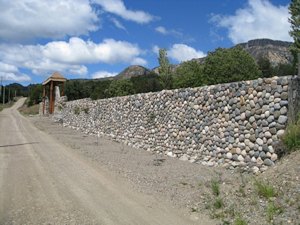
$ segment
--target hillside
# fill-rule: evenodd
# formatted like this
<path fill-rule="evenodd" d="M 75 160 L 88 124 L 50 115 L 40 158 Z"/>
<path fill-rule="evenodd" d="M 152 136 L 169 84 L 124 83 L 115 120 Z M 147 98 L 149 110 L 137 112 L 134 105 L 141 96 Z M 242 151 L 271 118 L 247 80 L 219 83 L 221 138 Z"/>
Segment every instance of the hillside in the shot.
<path fill-rule="evenodd" d="M 131 66 L 130 66 L 125 69 L 120 73 L 116 76 L 115 75 L 115 79 L 128 79 L 132 77 L 146 75 L 150 74 L 151 72 L 150 70 L 142 66 L 137 65 L 133 65 Z"/>
<path fill-rule="evenodd" d="M 255 40 L 251 40 L 245 43 L 238 44 L 237 46 L 240 46 L 248 52 L 248 53 L 254 57 L 256 61 L 260 59 L 260 58 L 264 58 L 268 59 L 271 63 L 273 65 L 283 64 L 287 64 L 292 63 L 292 56 L 289 50 L 289 46 L 290 47 L 292 43 L 290 42 L 278 41 L 267 39 L 257 39 Z"/>

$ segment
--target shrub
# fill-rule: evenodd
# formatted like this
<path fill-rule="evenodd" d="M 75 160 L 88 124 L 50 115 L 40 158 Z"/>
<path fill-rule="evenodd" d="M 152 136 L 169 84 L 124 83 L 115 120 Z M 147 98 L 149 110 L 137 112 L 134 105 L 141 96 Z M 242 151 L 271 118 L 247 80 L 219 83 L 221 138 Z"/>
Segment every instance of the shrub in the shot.
<path fill-rule="evenodd" d="M 282 139 L 284 144 L 286 145 L 288 152 L 291 152 L 296 150 L 300 148 L 300 115 L 298 115 L 298 118 L 295 124 L 289 124 L 286 129 L 285 133 Z"/>
<path fill-rule="evenodd" d="M 80 107 L 76 106 L 74 109 L 74 113 L 75 115 L 79 115 L 80 113 Z"/>

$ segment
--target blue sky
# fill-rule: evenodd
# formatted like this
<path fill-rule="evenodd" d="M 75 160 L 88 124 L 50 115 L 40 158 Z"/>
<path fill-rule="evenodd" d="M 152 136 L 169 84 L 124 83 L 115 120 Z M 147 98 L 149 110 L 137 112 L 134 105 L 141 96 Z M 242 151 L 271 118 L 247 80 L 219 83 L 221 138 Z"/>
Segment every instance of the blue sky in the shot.
<path fill-rule="evenodd" d="M 288 8 L 289 0 L 150 0 L 26 0 L 14 1 L 0 0 L 0 76 L 6 84 L 17 82 L 26 85 L 30 83 L 39 83 L 46 79 L 53 71 L 58 71 L 68 79 L 79 78 L 97 78 L 115 75 L 130 65 L 142 65 L 151 69 L 158 66 L 157 58 L 158 48 L 166 48 L 171 63 L 179 63 L 194 58 L 204 57 L 208 52 L 220 47 L 230 47 L 238 43 L 258 38 L 268 38 L 276 40 L 293 41 L 288 33 L 290 26 L 288 22 Z"/>

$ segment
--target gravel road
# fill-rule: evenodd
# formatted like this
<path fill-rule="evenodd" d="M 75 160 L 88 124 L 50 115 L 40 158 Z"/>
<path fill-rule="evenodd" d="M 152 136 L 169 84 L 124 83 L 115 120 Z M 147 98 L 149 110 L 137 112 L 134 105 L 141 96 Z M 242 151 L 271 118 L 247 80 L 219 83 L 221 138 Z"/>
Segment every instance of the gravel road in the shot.
<path fill-rule="evenodd" d="M 0 114 L 0 224 L 74 224 L 129 225 L 145 225 L 149 224 L 162 225 L 215 224 L 199 213 L 196 218 L 162 199 L 134 190 L 124 177 L 111 172 L 107 169 L 103 169 L 100 165 L 93 162 L 72 148 L 33 125 L 31 120 L 22 116 L 17 110 L 24 102 L 25 98 L 21 98 L 12 108 L 4 109 Z M 101 147 L 110 148 L 110 144 Z"/>

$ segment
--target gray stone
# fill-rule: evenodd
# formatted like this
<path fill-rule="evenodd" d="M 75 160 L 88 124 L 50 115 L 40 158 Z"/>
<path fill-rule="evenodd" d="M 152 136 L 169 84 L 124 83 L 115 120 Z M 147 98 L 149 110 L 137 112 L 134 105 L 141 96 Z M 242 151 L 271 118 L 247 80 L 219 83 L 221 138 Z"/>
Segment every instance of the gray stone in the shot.
<path fill-rule="evenodd" d="M 275 163 L 271 160 L 267 158 L 267 159 L 264 160 L 264 165 L 269 166 L 273 166 L 274 164 Z"/>
<path fill-rule="evenodd" d="M 279 115 L 278 122 L 281 124 L 285 124 L 287 121 L 287 116 L 285 116 L 281 115 L 280 117 Z"/>
<path fill-rule="evenodd" d="M 256 141 L 256 143 L 260 146 L 262 146 L 264 142 L 263 141 L 261 138 L 257 138 Z"/>
<path fill-rule="evenodd" d="M 287 110 L 288 111 L 286 107 L 285 106 L 281 108 L 280 111 L 280 112 L 282 115 L 287 114 Z"/>

